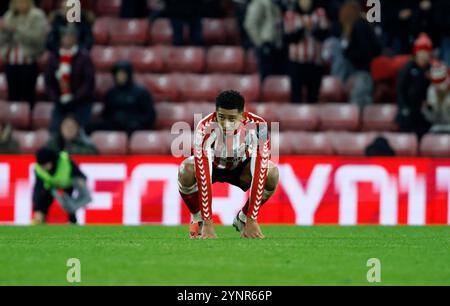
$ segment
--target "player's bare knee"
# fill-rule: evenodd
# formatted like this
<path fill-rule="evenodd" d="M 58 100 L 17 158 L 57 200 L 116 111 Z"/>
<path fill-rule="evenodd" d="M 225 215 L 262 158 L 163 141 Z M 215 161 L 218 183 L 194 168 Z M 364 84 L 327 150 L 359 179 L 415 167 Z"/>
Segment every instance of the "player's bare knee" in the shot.
<path fill-rule="evenodd" d="M 265 188 L 268 190 L 275 190 L 278 184 L 279 178 L 279 173 L 278 168 L 274 163 L 270 161 L 269 163 L 269 167 L 267 179 Z"/>
<path fill-rule="evenodd" d="M 180 183 L 184 186 L 191 186 L 195 184 L 195 168 L 193 159 L 189 158 L 188 158 L 181 164 L 179 168 L 178 179 Z"/>

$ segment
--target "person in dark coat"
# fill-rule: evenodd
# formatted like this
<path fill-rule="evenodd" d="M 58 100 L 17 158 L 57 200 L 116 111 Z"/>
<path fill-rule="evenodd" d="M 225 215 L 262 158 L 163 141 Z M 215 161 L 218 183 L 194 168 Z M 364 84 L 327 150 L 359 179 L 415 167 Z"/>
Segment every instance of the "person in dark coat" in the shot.
<path fill-rule="evenodd" d="M 203 0 L 165 0 L 166 9 L 166 13 L 171 22 L 173 33 L 173 45 L 178 46 L 184 45 L 184 25 L 188 25 L 189 29 L 191 45 L 202 46 L 204 42 L 203 40 L 202 27 L 202 18 Z"/>
<path fill-rule="evenodd" d="M 149 13 L 148 4 L 147 0 L 122 0 L 121 6 L 120 9 L 120 18 L 126 19 L 137 18 L 144 18 L 148 17 Z"/>
<path fill-rule="evenodd" d="M 430 128 L 430 124 L 425 118 L 422 112 L 422 104 L 426 101 L 428 88 L 430 84 L 429 74 L 431 57 L 433 48 L 431 40 L 427 34 L 422 33 L 416 41 L 414 45 L 414 59 L 407 63 L 400 71 L 398 77 L 397 96 L 399 111 L 397 115 L 396 120 L 402 132 L 414 132 L 420 137 L 424 135 Z"/>
<path fill-rule="evenodd" d="M 45 76 L 47 96 L 56 104 L 52 116 L 51 131 L 56 132 L 64 118 L 70 113 L 74 116 L 83 128 L 90 121 L 92 105 L 94 101 L 95 85 L 95 68 L 88 51 L 79 48 L 77 41 L 78 37 L 78 32 L 75 26 L 71 25 L 61 29 L 61 47 L 58 52 L 51 55 Z"/>
<path fill-rule="evenodd" d="M 113 68 L 113 74 L 115 82 L 115 86 L 108 91 L 105 97 L 105 107 L 102 116 L 101 121 L 97 123 L 92 123 L 88 128 L 88 133 L 98 130 L 106 131 L 110 130 L 115 131 L 124 131 L 130 134 L 138 130 L 148 130 L 153 128 L 155 117 L 155 112 L 153 99 L 149 91 L 145 88 L 135 83 L 133 77 L 133 67 L 128 61 L 120 61 Z"/>

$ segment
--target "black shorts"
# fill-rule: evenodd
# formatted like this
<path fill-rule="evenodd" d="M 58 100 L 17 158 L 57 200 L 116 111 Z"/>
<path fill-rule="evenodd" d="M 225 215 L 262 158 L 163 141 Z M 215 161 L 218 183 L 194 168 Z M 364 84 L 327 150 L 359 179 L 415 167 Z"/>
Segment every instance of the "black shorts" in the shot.
<path fill-rule="evenodd" d="M 236 168 L 232 170 L 222 169 L 218 169 L 213 167 L 212 176 L 212 184 L 219 182 L 224 183 L 228 183 L 241 189 L 245 192 L 251 188 L 251 184 L 246 184 L 245 186 L 240 182 L 240 178 L 244 170 L 251 160 L 249 157 L 247 160 L 246 160 Z"/>

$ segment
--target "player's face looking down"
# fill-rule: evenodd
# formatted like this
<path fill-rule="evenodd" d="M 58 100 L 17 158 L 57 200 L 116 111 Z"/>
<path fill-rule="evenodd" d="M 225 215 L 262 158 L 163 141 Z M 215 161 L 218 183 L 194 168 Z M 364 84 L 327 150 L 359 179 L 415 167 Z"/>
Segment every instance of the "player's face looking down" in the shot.
<path fill-rule="evenodd" d="M 243 112 L 241 112 L 237 109 L 234 109 L 230 110 L 219 107 L 217 110 L 217 120 L 221 128 L 225 131 L 232 131 L 230 132 L 237 130 L 242 123 L 244 119 Z"/>

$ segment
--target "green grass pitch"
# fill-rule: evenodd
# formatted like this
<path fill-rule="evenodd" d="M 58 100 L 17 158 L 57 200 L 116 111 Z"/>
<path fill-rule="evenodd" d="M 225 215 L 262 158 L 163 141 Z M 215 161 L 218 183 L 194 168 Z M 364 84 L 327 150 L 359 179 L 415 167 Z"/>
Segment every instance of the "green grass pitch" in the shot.
<path fill-rule="evenodd" d="M 84 227 L 60 226 L 43 226 L 39 227 L 0 227 L 0 285 L 71 285 L 66 280 L 68 258 L 78 258 L 81 263 L 81 285 L 369 285 L 366 276 L 370 267 L 366 266 L 369 258 L 378 258 L 381 262 L 381 285 L 450 285 L 450 227 L 327 227 L 262 226 L 267 239 L 263 240 L 244 240 L 230 227 L 216 227 L 220 239 L 213 241 L 190 241 L 187 237 L 187 227 L 161 227 L 157 226 L 117 227 L 88 226 Z"/>

